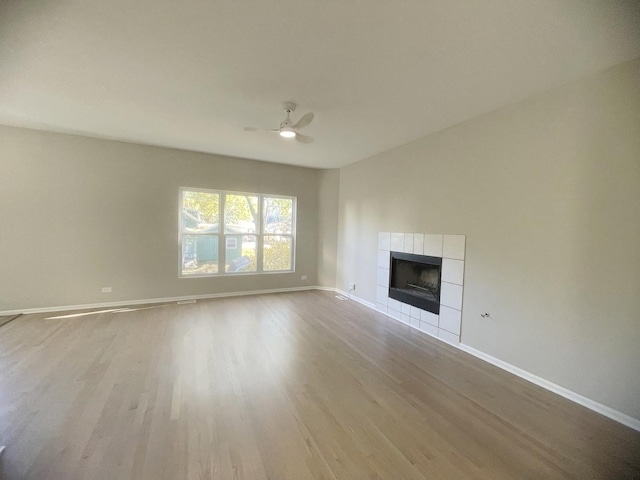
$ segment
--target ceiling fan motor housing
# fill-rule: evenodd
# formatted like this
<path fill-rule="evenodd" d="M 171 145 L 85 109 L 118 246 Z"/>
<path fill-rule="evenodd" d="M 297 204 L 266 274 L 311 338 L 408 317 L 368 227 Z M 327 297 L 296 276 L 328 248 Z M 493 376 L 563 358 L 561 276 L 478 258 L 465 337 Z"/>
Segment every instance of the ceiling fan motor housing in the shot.
<path fill-rule="evenodd" d="M 252 127 L 245 127 L 245 131 L 266 131 L 272 133 L 276 133 L 285 138 L 293 138 L 302 143 L 311 143 L 314 139 L 305 135 L 298 133 L 298 130 L 308 125 L 314 119 L 314 115 L 311 111 L 304 115 L 295 123 L 291 119 L 290 115 L 296 110 L 297 105 L 293 102 L 284 102 L 283 107 L 286 113 L 286 117 L 284 121 L 281 122 L 279 128 L 272 130 L 257 129 Z"/>
<path fill-rule="evenodd" d="M 284 110 L 288 113 L 293 113 L 295 110 L 297 105 L 293 102 L 284 102 L 283 105 Z"/>

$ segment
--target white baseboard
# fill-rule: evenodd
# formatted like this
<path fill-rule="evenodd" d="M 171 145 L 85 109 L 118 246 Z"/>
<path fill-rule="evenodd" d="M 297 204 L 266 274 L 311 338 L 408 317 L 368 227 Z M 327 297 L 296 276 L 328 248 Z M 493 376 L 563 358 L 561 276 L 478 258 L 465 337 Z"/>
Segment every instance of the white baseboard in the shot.
<path fill-rule="evenodd" d="M 632 417 L 607 406 L 590 399 L 570 390 L 494 357 L 462 343 L 454 346 L 474 356 L 511 373 L 528 381 L 590 409 L 635 430 L 640 431 L 640 420 Z"/>
<path fill-rule="evenodd" d="M 49 313 L 64 311 L 70 311 L 88 309 L 150 304 L 205 299 L 264 294 L 311 290 L 323 290 L 336 291 L 332 288 L 313 286 L 305 286 L 303 287 L 295 287 L 250 291 L 243 291 L 208 294 L 158 298 L 108 302 L 89 304 L 85 304 L 47 307 L 16 310 L 0 311 L 0 316 L 4 316 L 22 314 Z"/>
<path fill-rule="evenodd" d="M 597 402 L 522 369 L 462 343 L 452 343 L 440 338 L 417 329 L 416 330 L 422 333 L 461 350 L 530 382 L 548 390 L 609 418 L 635 430 L 640 432 L 640 420 L 618 411 L 612 408 Z M 362 304 L 380 313 L 385 315 L 393 320 L 415 329 L 415 328 L 400 321 L 389 315 L 385 312 L 377 309 L 373 303 L 363 300 L 351 295 L 349 298 Z M 346 293 L 336 289 L 336 291 L 348 297 Z"/>
<path fill-rule="evenodd" d="M 338 291 L 337 289 L 332 287 L 319 286 L 315 286 L 310 288 L 323 291 L 335 292 L 339 292 Z"/>
<path fill-rule="evenodd" d="M 311 290 L 319 290 L 335 292 L 380 313 L 384 314 L 395 321 L 401 322 L 382 311 L 376 309 L 375 304 L 336 288 L 317 286 L 307 286 L 276 289 L 219 293 L 212 294 L 170 297 L 90 304 L 60 306 L 4 311 L 0 311 L 0 316 L 10 315 L 42 313 L 122 306 L 171 302 L 239 296 Z M 442 342 L 455 347 L 478 358 L 572 401 L 603 415 L 635 430 L 640 432 L 640 420 L 613 409 L 540 377 L 462 343 L 458 344 L 450 343 L 438 337 L 430 336 Z M 424 334 L 429 335 L 425 332 L 419 331 Z"/>
<path fill-rule="evenodd" d="M 367 307 L 375 310 L 375 304 L 372 303 L 362 299 L 354 295 L 339 289 L 331 289 L 334 291 L 350 299 L 351 300 L 361 304 Z"/>

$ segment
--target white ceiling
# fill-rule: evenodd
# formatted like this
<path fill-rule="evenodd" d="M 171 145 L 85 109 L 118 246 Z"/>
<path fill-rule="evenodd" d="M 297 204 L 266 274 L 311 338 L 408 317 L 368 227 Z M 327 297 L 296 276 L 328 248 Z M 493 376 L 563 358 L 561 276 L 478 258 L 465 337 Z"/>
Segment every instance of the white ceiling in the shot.
<path fill-rule="evenodd" d="M 640 2 L 569 0 L 187 0 L 0 0 L 0 123 L 321 168 L 340 167 L 570 81 L 640 56 Z M 272 134 L 244 132 L 243 126 L 275 128 L 283 118 L 281 102 L 294 99 L 299 106 L 293 120 L 312 110 L 317 118 L 302 132 L 316 138 L 314 144 L 301 144 Z"/>

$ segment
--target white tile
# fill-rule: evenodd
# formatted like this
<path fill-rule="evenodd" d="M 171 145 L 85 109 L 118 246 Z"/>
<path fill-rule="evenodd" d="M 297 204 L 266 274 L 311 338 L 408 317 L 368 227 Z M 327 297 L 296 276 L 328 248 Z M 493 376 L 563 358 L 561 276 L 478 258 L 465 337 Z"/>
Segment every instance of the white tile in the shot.
<path fill-rule="evenodd" d="M 401 310 L 403 314 L 410 315 L 411 311 L 411 306 L 408 304 L 402 303 L 402 305 Z"/>
<path fill-rule="evenodd" d="M 438 315 L 431 312 L 425 311 L 423 310 L 421 313 L 421 320 L 423 323 L 427 323 L 436 327 L 438 326 L 439 322 L 439 320 Z"/>
<path fill-rule="evenodd" d="M 404 248 L 403 252 L 406 253 L 413 253 L 413 234 L 411 233 L 405 233 L 404 236 Z"/>
<path fill-rule="evenodd" d="M 379 303 L 376 303 L 375 306 L 376 310 L 386 314 L 388 310 L 388 309 L 387 305 Z"/>
<path fill-rule="evenodd" d="M 390 250 L 391 240 L 391 236 L 390 232 L 379 232 L 378 241 L 378 249 L 381 250 L 389 251 Z"/>
<path fill-rule="evenodd" d="M 388 304 L 388 288 L 383 286 L 377 286 L 376 289 L 376 302 L 379 303 L 386 305 Z"/>
<path fill-rule="evenodd" d="M 423 255 L 424 245 L 424 235 L 415 233 L 413 235 L 413 252 L 414 254 Z"/>
<path fill-rule="evenodd" d="M 420 323 L 420 330 L 436 337 L 438 336 L 438 327 L 422 321 Z"/>
<path fill-rule="evenodd" d="M 399 312 L 402 310 L 402 303 L 394 299 L 390 298 L 389 297 L 387 304 L 390 309 L 393 309 Z"/>
<path fill-rule="evenodd" d="M 389 269 L 390 265 L 390 255 L 388 251 L 380 250 L 378 250 L 378 257 L 377 266 L 381 268 L 385 268 Z"/>
<path fill-rule="evenodd" d="M 456 335 L 441 329 L 440 329 L 438 333 L 438 337 L 443 340 L 449 343 L 456 344 L 460 343 L 460 339 L 459 335 Z"/>
<path fill-rule="evenodd" d="M 442 264 L 442 273 L 441 280 L 444 282 L 453 283 L 459 285 L 463 285 L 464 267 L 464 261 L 458 260 L 448 259 L 444 258 Z"/>
<path fill-rule="evenodd" d="M 462 303 L 463 287 L 460 285 L 456 285 L 451 283 L 443 282 L 441 284 L 441 289 L 440 304 L 459 310 L 462 310 Z"/>
<path fill-rule="evenodd" d="M 443 245 L 443 234 L 424 234 L 424 246 L 423 251 L 425 255 L 429 256 L 442 257 Z"/>
<path fill-rule="evenodd" d="M 389 269 L 379 268 L 377 270 L 377 285 L 388 287 L 389 285 Z"/>
<path fill-rule="evenodd" d="M 401 316 L 400 321 L 408 325 L 410 325 L 410 316 L 403 313 Z"/>
<path fill-rule="evenodd" d="M 415 328 L 419 329 L 420 325 L 420 320 L 412 317 L 410 317 L 410 325 Z"/>
<path fill-rule="evenodd" d="M 458 335 L 460 334 L 461 318 L 461 311 L 453 309 L 445 306 L 441 306 L 439 315 L 440 319 L 439 328 Z"/>
<path fill-rule="evenodd" d="M 461 260 L 465 260 L 465 235 L 444 235 L 443 244 L 443 257 L 448 258 Z"/>
<path fill-rule="evenodd" d="M 388 315 L 393 318 L 397 320 L 400 320 L 402 315 L 401 312 L 398 311 L 394 309 L 389 306 L 387 312 Z"/>
<path fill-rule="evenodd" d="M 402 233 L 391 233 L 391 251 L 393 251 L 402 252 L 404 248 L 404 234 Z"/>
<path fill-rule="evenodd" d="M 410 316 L 413 318 L 420 319 L 422 310 L 416 307 L 412 306 L 410 308 Z"/>

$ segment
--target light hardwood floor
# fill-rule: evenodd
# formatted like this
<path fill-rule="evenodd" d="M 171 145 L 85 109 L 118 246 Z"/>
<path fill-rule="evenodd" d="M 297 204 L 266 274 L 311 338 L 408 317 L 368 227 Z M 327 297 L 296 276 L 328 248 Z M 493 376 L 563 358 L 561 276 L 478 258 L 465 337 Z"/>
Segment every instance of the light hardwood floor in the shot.
<path fill-rule="evenodd" d="M 5 479 L 150 479 L 258 479 L 283 480 L 328 479 L 613 479 L 640 478 L 640 434 L 355 303 L 338 300 L 329 292 L 310 291 L 201 301 L 195 304 L 59 319 L 45 319 L 46 315 L 26 315 L 0 328 L 0 444 L 6 444 Z"/>

